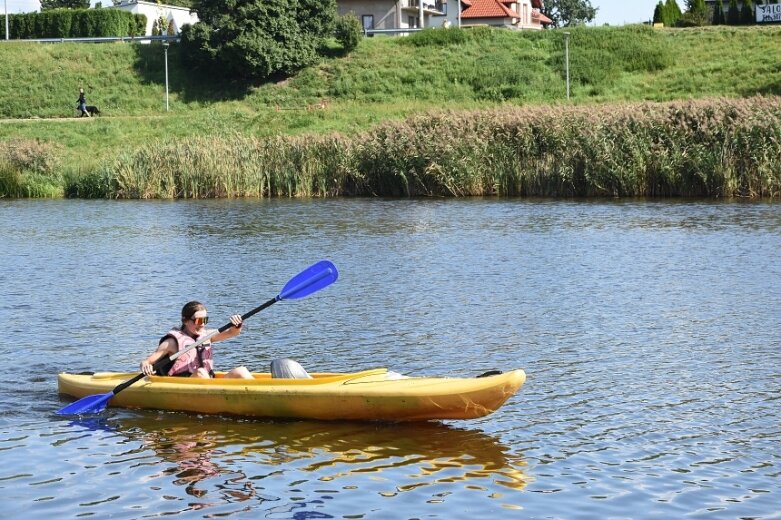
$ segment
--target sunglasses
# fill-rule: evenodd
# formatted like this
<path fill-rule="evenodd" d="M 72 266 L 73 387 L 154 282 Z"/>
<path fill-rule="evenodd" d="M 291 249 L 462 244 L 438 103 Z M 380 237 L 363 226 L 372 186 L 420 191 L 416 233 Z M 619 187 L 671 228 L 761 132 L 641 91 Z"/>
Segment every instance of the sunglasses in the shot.
<path fill-rule="evenodd" d="M 208 324 L 209 319 L 208 316 L 206 317 L 200 317 L 192 318 L 189 320 L 193 322 L 197 325 L 204 325 Z"/>

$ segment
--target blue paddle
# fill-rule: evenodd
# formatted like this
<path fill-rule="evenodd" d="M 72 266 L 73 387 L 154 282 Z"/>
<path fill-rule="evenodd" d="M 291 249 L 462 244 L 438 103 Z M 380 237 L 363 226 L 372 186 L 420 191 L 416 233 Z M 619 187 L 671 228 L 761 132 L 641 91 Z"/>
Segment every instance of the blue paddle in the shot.
<path fill-rule="evenodd" d="M 242 316 L 242 320 L 245 320 L 275 303 L 282 300 L 300 299 L 328 286 L 338 279 L 338 272 L 334 264 L 325 259 L 314 264 L 290 279 L 278 295 L 252 310 Z M 110 393 L 93 395 L 82 398 L 59 410 L 55 413 L 62 415 L 77 415 L 102 412 L 113 396 L 145 377 L 142 372 L 133 378 L 116 386 Z M 197 342 L 174 354 L 163 358 L 154 364 L 154 369 L 157 374 L 166 374 L 176 359 L 183 354 L 209 340 L 215 335 L 233 327 L 233 323 L 228 323 L 219 329 L 201 338 Z"/>

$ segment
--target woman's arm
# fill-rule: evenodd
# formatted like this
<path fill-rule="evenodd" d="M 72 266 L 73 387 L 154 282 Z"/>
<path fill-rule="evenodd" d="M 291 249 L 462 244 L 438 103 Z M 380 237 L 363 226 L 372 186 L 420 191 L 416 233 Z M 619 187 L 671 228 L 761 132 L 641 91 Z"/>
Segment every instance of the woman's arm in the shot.
<path fill-rule="evenodd" d="M 163 357 L 166 355 L 172 355 L 179 349 L 175 339 L 170 337 L 159 344 L 157 349 L 140 364 L 140 371 L 146 375 L 153 375 L 154 371 L 153 365 Z"/>
<path fill-rule="evenodd" d="M 231 316 L 230 321 L 234 326 L 218 334 L 211 338 L 211 342 L 214 343 L 228 339 L 232 338 L 239 335 L 241 331 L 243 324 L 241 315 L 236 315 Z"/>

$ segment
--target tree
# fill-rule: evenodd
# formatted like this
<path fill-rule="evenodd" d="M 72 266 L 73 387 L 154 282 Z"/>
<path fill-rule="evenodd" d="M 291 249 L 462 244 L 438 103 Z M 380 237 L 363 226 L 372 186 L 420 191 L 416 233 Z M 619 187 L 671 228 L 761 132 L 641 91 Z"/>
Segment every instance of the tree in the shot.
<path fill-rule="evenodd" d="M 712 21 L 712 25 L 723 25 L 726 21 L 725 14 L 723 8 L 722 0 L 717 0 L 715 4 Z"/>
<path fill-rule="evenodd" d="M 683 25 L 690 26 L 700 26 L 707 25 L 710 21 L 710 16 L 704 0 L 686 0 L 687 10 L 683 15 L 681 21 Z"/>
<path fill-rule="evenodd" d="M 76 9 L 88 9 L 90 6 L 90 0 L 41 0 L 40 3 L 41 7 L 41 11 L 63 8 Z"/>
<path fill-rule="evenodd" d="M 334 34 L 335 38 L 342 46 L 345 53 L 353 51 L 358 45 L 363 35 L 363 28 L 361 23 L 353 13 L 349 13 L 337 18 Z"/>
<path fill-rule="evenodd" d="M 704 0 L 686 0 L 687 12 L 693 15 L 705 17 L 708 13 L 708 11 Z"/>
<path fill-rule="evenodd" d="M 199 13 L 200 22 L 182 27 L 182 57 L 191 67 L 218 69 L 222 76 L 264 79 L 277 74 L 288 74 L 314 63 L 324 47 L 325 40 L 332 36 L 336 15 L 336 0 L 194 0 L 192 8 Z"/>
<path fill-rule="evenodd" d="M 680 8 L 675 0 L 666 0 L 664 11 L 664 17 L 665 15 L 664 24 L 667 27 L 673 27 L 677 24 L 680 19 L 682 15 Z"/>
<path fill-rule="evenodd" d="M 664 3 L 660 0 L 657 4 L 654 11 L 653 20 L 654 24 L 660 23 L 664 24 Z"/>
<path fill-rule="evenodd" d="M 551 19 L 553 27 L 569 27 L 584 24 L 591 21 L 595 18 L 598 8 L 594 8 L 591 4 L 590 0 L 546 0 L 544 4 L 543 13 Z"/>
<path fill-rule="evenodd" d="M 729 5 L 727 16 L 727 23 L 730 25 L 738 25 L 740 22 L 740 12 L 737 4 L 737 0 L 730 0 Z"/>
<path fill-rule="evenodd" d="M 742 24 L 751 25 L 756 24 L 756 19 L 754 6 L 752 0 L 743 0 L 741 12 L 740 16 Z"/>

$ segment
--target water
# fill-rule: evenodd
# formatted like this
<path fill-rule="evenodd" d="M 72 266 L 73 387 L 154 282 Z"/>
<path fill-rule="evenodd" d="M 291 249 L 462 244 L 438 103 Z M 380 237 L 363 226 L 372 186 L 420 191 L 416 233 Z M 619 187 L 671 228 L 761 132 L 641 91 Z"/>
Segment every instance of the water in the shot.
<path fill-rule="evenodd" d="M 6 334 L 0 350 L 7 367 L 0 384 L 0 518 L 339 518 L 781 518 L 780 454 L 781 327 L 781 205 L 774 203 L 650 202 L 567 202 L 499 200 L 346 200 L 298 201 L 117 202 L 113 201 L 0 201 L 0 322 Z M 67 401 L 57 396 L 57 371 L 133 371 L 177 318 L 184 301 L 202 299 L 218 324 L 275 296 L 290 277 L 320 258 L 330 258 L 341 269 L 339 282 L 306 299 L 279 303 L 250 319 L 240 337 L 217 346 L 218 368 L 242 364 L 262 372 L 275 357 L 293 357 L 311 371 L 349 371 L 382 366 L 410 375 L 471 376 L 492 369 L 525 368 L 528 383 L 496 413 L 480 420 L 417 424 L 333 423 L 252 420 L 176 413 L 111 409 L 88 421 L 54 415 Z"/>

